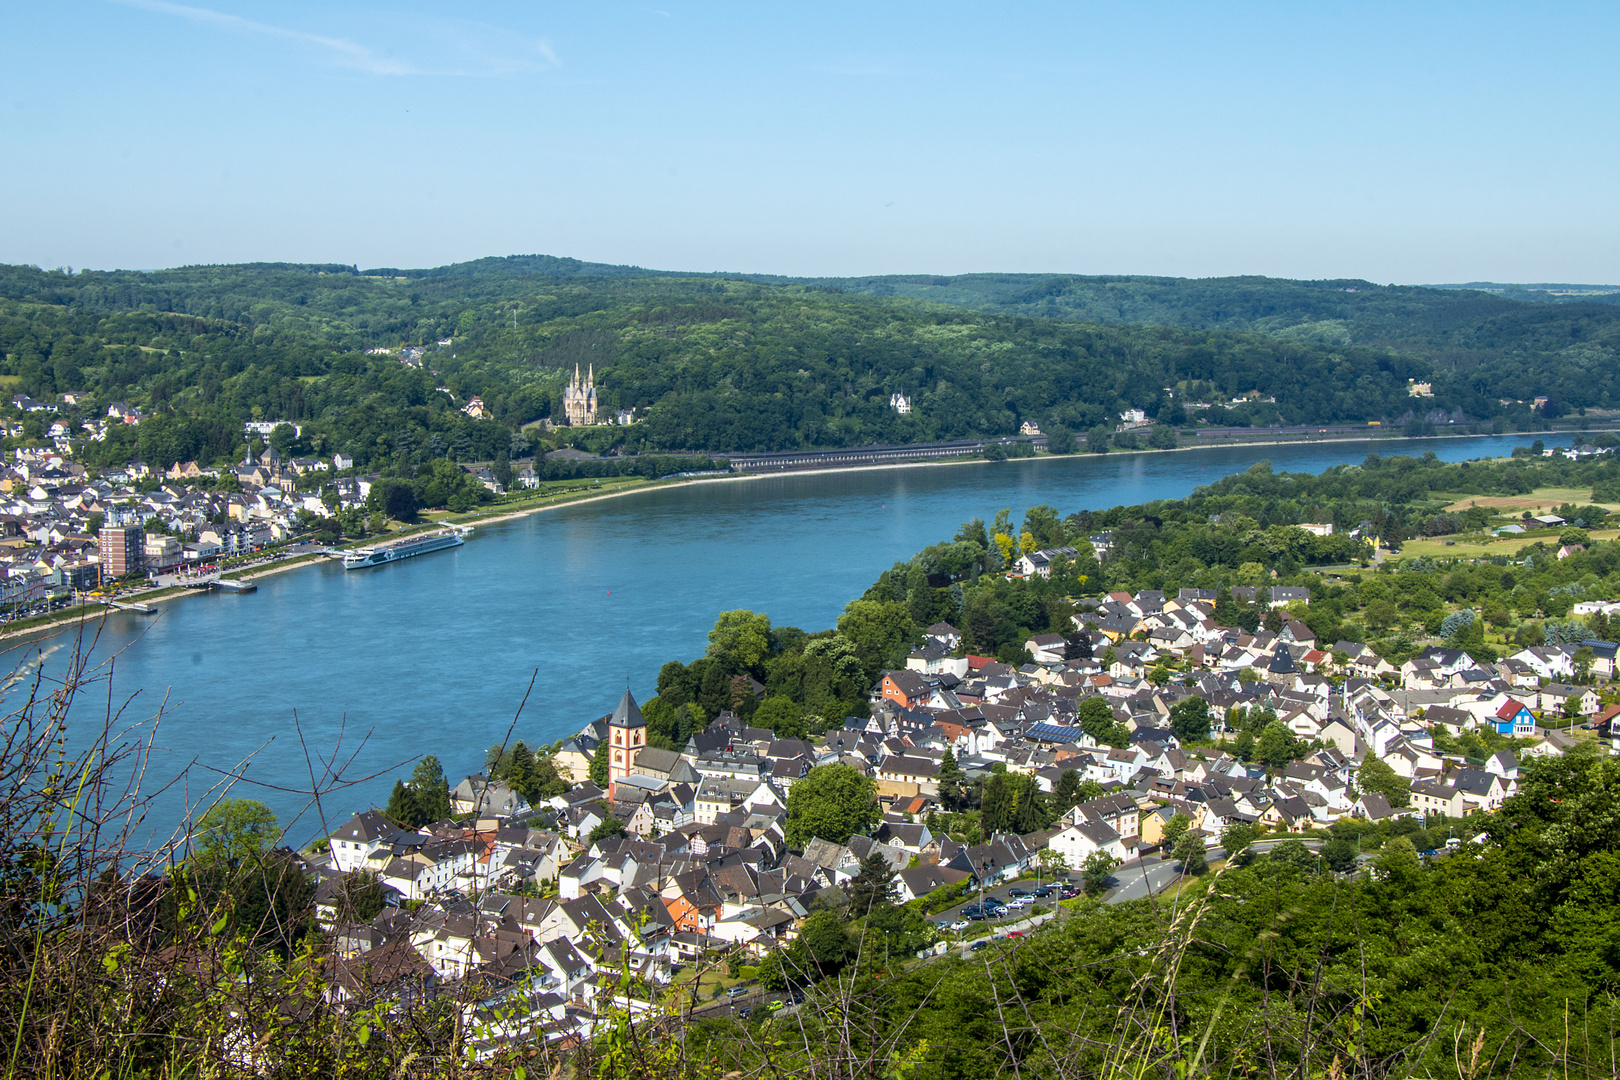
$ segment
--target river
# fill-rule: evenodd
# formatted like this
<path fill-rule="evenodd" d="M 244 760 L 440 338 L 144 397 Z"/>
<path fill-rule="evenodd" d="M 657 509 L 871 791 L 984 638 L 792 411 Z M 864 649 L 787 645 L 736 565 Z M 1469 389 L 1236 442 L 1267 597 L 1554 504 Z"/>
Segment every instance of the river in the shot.
<path fill-rule="evenodd" d="M 387 795 L 393 780 L 424 752 L 438 754 L 452 783 L 481 766 L 485 749 L 503 739 L 533 676 L 535 682 L 514 734 L 534 745 L 551 743 L 610 711 L 627 685 L 644 701 L 663 662 L 700 656 L 718 611 L 743 608 L 767 613 L 775 624 L 822 630 L 889 565 L 953 534 L 961 521 L 1047 502 L 1067 512 L 1175 497 L 1265 459 L 1281 470 L 1315 472 L 1374 453 L 1435 451 L 1445 461 L 1503 455 L 1535 436 L 1230 448 L 1103 457 L 1079 456 L 951 466 L 862 470 L 664 487 L 480 527 L 466 546 L 379 568 L 346 572 L 334 562 L 264 578 L 253 595 L 212 594 L 164 604 L 158 616 L 110 615 L 96 654 L 114 660 L 112 694 L 128 721 L 150 717 L 167 698 L 146 783 L 170 779 L 191 763 L 229 771 L 250 760 L 232 794 L 268 802 L 299 843 L 318 831 L 319 816 L 295 790 L 309 788 L 309 768 L 293 724 L 294 711 L 311 750 L 346 758 L 348 777 L 379 776 L 334 796 L 322 809 L 334 821 Z M 194 768 L 154 805 L 148 823 L 162 836 L 220 775 Z M 80 711 L 81 732 L 95 728 L 108 696 L 102 688 Z"/>

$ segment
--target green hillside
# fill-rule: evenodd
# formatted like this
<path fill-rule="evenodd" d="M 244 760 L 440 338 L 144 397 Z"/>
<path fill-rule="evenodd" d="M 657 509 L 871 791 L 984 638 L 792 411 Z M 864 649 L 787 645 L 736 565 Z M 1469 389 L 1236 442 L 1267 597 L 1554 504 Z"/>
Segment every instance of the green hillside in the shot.
<path fill-rule="evenodd" d="M 561 416 L 561 389 L 576 364 L 595 367 L 604 408 L 636 410 L 637 425 L 548 435 L 595 449 L 749 451 L 1012 434 L 1027 420 L 1079 430 L 1113 424 L 1120 410 L 1139 407 L 1160 422 L 1253 425 L 1398 420 L 1411 414 L 1408 379 L 1433 381 L 1435 397 L 1418 407 L 1484 423 L 1532 424 L 1529 408 L 1498 400 L 1552 396 L 1550 412 L 1620 404 L 1620 309 L 1598 304 L 1519 303 L 1482 293 L 1251 278 L 1206 280 L 992 276 L 802 281 L 666 273 L 529 255 L 417 270 L 274 264 L 77 273 L 0 266 L 0 375 L 33 396 L 88 390 L 96 408 L 120 399 L 152 412 L 171 429 L 162 439 L 125 433 L 102 453 L 214 459 L 234 453 L 237 424 L 255 418 L 304 423 L 307 450 L 352 452 L 362 466 L 407 468 L 431 457 L 483 458 L 532 448 L 535 422 Z M 366 349 L 424 346 L 420 369 Z M 1257 397 L 1241 407 L 1187 414 L 1186 403 Z M 472 420 L 458 412 L 476 394 L 493 419 Z M 913 399 L 910 416 L 889 408 L 895 392 Z"/>

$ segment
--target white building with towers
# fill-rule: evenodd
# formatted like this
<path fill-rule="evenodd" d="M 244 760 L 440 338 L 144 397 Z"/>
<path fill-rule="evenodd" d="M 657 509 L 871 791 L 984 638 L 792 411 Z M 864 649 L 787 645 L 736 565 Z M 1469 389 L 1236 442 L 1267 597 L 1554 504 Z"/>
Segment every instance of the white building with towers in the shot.
<path fill-rule="evenodd" d="M 588 367 L 586 376 L 582 382 L 577 363 L 573 377 L 564 391 L 563 404 L 566 418 L 569 426 L 588 426 L 597 424 L 598 406 L 598 397 L 594 382 L 594 365 Z"/>

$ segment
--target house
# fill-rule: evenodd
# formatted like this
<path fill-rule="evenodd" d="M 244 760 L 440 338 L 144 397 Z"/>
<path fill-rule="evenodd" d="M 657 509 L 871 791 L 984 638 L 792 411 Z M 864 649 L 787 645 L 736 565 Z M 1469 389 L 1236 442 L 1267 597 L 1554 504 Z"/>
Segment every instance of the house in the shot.
<path fill-rule="evenodd" d="M 1567 707 L 1582 716 L 1596 715 L 1601 707 L 1601 699 L 1593 688 L 1554 682 L 1539 691 L 1537 697 L 1537 705 L 1544 713 L 1554 711 L 1563 713 Z"/>
<path fill-rule="evenodd" d="M 1434 781 L 1418 781 L 1411 785 L 1411 807 L 1425 815 L 1438 814 L 1451 817 L 1463 817 L 1472 809 L 1477 808 L 1479 804 L 1456 786 Z"/>
<path fill-rule="evenodd" d="M 1496 712 L 1493 719 L 1498 734 L 1520 738 L 1529 737 L 1535 733 L 1536 719 L 1527 706 L 1510 698 L 1504 702 Z"/>
<path fill-rule="evenodd" d="M 482 774 L 465 777 L 451 792 L 451 811 L 457 817 L 470 814 L 484 816 L 514 817 L 525 813 L 530 809 L 526 799 L 502 781 L 493 781 Z"/>
<path fill-rule="evenodd" d="M 958 884 L 973 877 L 969 872 L 940 865 L 924 865 L 899 871 L 896 876 L 897 898 L 902 903 L 922 897 L 937 889 Z"/>
<path fill-rule="evenodd" d="M 1061 663 L 1067 659 L 1067 642 L 1063 634 L 1049 633 L 1033 636 L 1025 641 L 1025 648 L 1036 663 Z"/>
<path fill-rule="evenodd" d="M 1015 564 L 1016 571 L 1024 576 L 1038 576 L 1044 578 L 1050 578 L 1053 563 L 1060 558 L 1072 561 L 1079 555 L 1073 546 L 1061 546 L 1039 550 L 1022 556 Z"/>
<path fill-rule="evenodd" d="M 1072 824 L 1048 840 L 1047 847 L 1062 857 L 1064 865 L 1070 869 L 1079 869 L 1089 857 L 1098 852 L 1102 852 L 1122 862 L 1126 857 L 1126 850 L 1121 835 L 1104 822 L 1096 820 L 1086 820 L 1078 824 Z"/>

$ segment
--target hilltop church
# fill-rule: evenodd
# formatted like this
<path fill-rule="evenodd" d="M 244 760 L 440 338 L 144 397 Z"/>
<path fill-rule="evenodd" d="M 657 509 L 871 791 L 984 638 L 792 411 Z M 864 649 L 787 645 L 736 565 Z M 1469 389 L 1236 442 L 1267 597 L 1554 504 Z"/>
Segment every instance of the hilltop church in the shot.
<path fill-rule="evenodd" d="M 597 392 L 594 383 L 594 365 L 590 366 L 582 383 L 577 363 L 574 375 L 563 393 L 563 405 L 567 421 L 570 426 L 588 426 L 597 424 L 598 406 Z"/>

